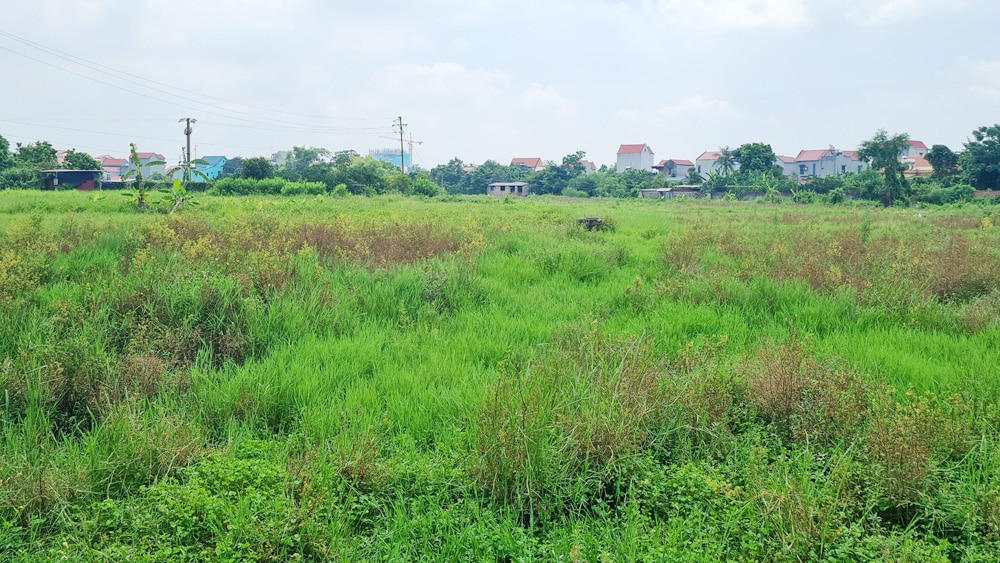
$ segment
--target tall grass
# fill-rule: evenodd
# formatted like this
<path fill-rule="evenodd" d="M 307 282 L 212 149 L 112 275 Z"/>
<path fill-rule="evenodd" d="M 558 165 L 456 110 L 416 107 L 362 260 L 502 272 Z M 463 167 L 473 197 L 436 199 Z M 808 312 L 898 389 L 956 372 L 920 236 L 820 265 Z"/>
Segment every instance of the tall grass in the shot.
<path fill-rule="evenodd" d="M 995 560 L 1000 546 L 997 422 L 1000 238 L 989 208 L 907 211 L 687 202 L 534 199 L 507 204 L 481 199 L 203 197 L 203 205 L 179 215 L 138 214 L 108 194 L 0 192 L 0 433 L 0 559 L 127 558 L 158 560 L 422 559 Z M 601 215 L 615 229 L 585 232 L 576 220 Z"/>

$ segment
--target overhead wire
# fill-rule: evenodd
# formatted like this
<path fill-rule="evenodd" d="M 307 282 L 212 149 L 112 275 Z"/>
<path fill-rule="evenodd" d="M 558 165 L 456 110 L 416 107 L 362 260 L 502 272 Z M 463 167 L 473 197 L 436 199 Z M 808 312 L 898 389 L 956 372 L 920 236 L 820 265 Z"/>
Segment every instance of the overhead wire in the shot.
<path fill-rule="evenodd" d="M 114 74 L 131 77 L 141 81 L 159 85 L 175 90 L 223 102 L 268 112 L 318 119 L 340 120 L 347 121 L 387 121 L 392 117 L 372 117 L 366 118 L 329 116 L 291 112 L 258 106 L 201 93 L 131 73 L 79 57 L 41 44 L 0 29 L 0 36 L 4 36 L 29 46 L 49 53 L 68 61 L 97 70 L 101 69 Z M 145 87 L 149 87 L 144 84 L 139 84 Z"/>
<path fill-rule="evenodd" d="M 224 121 L 207 121 L 202 118 L 201 123 L 224 127 L 287 133 L 320 133 L 344 135 L 356 134 L 348 144 L 354 144 L 361 141 L 371 142 L 386 130 L 390 117 L 351 118 L 316 115 L 266 108 L 193 91 L 137 75 L 66 53 L 0 29 L 0 37 L 5 37 L 28 47 L 113 79 L 172 98 L 197 105 L 193 106 L 126 87 L 50 62 L 23 52 L 0 45 L 0 49 L 35 62 L 84 79 L 137 96 L 189 110 L 220 118 Z M 43 125 L 40 121 L 76 121 L 168 122 L 172 119 L 150 118 L 129 119 L 125 118 L 70 118 L 14 119 L 0 118 L 4 122 L 82 132 L 172 142 L 176 140 L 157 137 L 147 137 L 61 126 Z M 328 125 L 300 122 L 249 113 L 175 93 L 164 88 L 170 89 L 236 106 L 244 107 L 265 112 L 314 119 L 347 122 L 354 124 Z M 273 150 L 259 147 L 203 143 L 203 145 L 254 150 Z M 216 109 L 224 113 L 206 110 L 205 107 Z"/>
<path fill-rule="evenodd" d="M 295 128 L 292 132 L 319 132 L 334 133 L 354 129 L 347 127 L 303 123 L 247 113 L 175 93 L 148 85 L 144 82 L 164 85 L 171 88 L 208 98 L 216 97 L 193 92 L 148 79 L 70 55 L 20 37 L 0 29 L 0 36 L 7 37 L 30 47 L 52 55 L 69 62 L 111 77 L 157 93 L 222 111 L 228 113 L 220 113 L 162 98 L 143 92 L 128 88 L 60 66 L 23 52 L 1 45 L 0 49 L 69 74 L 135 95 L 186 109 L 233 120 L 271 127 L 280 126 Z M 389 118 L 330 118 L 313 116 L 322 119 L 337 119 L 374 122 L 386 122 Z M 248 105 L 217 98 L 233 105 Z M 259 108 L 274 113 L 288 113 L 283 111 Z"/>

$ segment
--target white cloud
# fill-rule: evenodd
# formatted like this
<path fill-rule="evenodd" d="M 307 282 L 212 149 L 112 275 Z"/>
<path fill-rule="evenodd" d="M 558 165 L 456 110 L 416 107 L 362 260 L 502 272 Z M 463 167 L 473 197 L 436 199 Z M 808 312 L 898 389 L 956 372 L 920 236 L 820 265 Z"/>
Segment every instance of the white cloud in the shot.
<path fill-rule="evenodd" d="M 538 83 L 534 83 L 531 87 L 524 91 L 519 97 L 519 101 L 522 106 L 528 109 L 533 109 L 549 111 L 557 115 L 564 116 L 573 114 L 576 111 L 578 104 L 563 97 L 552 86 L 544 86 Z"/>
<path fill-rule="evenodd" d="M 664 117 L 676 117 L 687 116 L 697 114 L 705 114 L 726 115 L 733 116 L 739 113 L 730 102 L 724 100 L 712 99 L 707 98 L 700 94 L 687 96 L 675 104 L 661 108 L 657 112 L 658 115 Z"/>
<path fill-rule="evenodd" d="M 803 26 L 809 23 L 808 11 L 805 0 L 659 0 L 656 5 L 659 16 L 664 17 L 669 25 L 691 26 L 705 29 L 730 30 L 769 28 L 789 29 Z"/>

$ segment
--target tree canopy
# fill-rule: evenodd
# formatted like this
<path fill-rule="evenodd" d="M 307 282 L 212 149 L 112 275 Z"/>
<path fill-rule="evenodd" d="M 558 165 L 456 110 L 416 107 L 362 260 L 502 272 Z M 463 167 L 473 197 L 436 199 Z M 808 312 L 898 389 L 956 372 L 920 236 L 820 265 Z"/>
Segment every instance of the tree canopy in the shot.
<path fill-rule="evenodd" d="M 941 180 L 949 177 L 956 173 L 958 168 L 958 155 L 953 152 L 950 148 L 944 145 L 934 144 L 925 156 L 926 160 L 930 163 L 934 170 L 932 175 L 936 179 Z"/>
<path fill-rule="evenodd" d="M 239 173 L 240 177 L 260 180 L 261 179 L 273 177 L 275 174 L 274 168 L 270 162 L 263 157 L 254 157 L 242 161 Z"/>
<path fill-rule="evenodd" d="M 769 144 L 759 142 L 742 144 L 735 152 L 735 156 L 739 163 L 739 167 L 740 172 L 748 175 L 775 174 L 775 167 L 776 157 L 774 152 Z"/>
<path fill-rule="evenodd" d="M 879 129 L 872 138 L 863 142 L 858 149 L 858 157 L 862 160 L 869 163 L 871 167 L 877 170 L 881 170 L 884 178 L 884 188 L 879 198 L 884 205 L 890 205 L 903 196 L 906 188 L 906 181 L 902 173 L 907 167 L 900 162 L 900 157 L 908 145 L 909 136 L 906 132 L 893 135 L 888 134 L 885 129 Z"/>
<path fill-rule="evenodd" d="M 54 169 L 58 166 L 58 160 L 56 155 L 56 151 L 48 141 L 38 141 L 35 143 L 24 145 L 17 143 L 17 148 L 13 156 L 13 159 L 16 166 L 37 171 L 41 170 Z"/>
<path fill-rule="evenodd" d="M 0 171 L 2 171 L 13 166 L 14 162 L 12 154 L 11 155 L 8 141 L 0 134 Z"/>
<path fill-rule="evenodd" d="M 1000 189 L 1000 123 L 992 126 L 983 126 L 973 131 L 972 134 L 974 139 L 963 144 L 965 148 L 959 159 L 965 181 L 977 189 L 986 190 L 995 190 Z"/>
<path fill-rule="evenodd" d="M 101 166 L 100 162 L 87 153 L 78 151 L 74 149 L 69 149 L 66 153 L 63 161 L 62 168 L 73 170 L 100 170 Z"/>

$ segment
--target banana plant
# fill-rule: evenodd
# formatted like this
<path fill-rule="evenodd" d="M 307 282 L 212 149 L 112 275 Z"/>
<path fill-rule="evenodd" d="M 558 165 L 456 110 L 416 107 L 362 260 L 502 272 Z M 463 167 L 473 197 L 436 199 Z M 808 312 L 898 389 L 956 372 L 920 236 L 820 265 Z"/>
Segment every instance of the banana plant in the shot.
<path fill-rule="evenodd" d="M 142 173 L 143 164 L 138 155 L 136 147 L 134 143 L 130 143 L 130 157 L 129 155 L 130 168 L 122 177 L 123 182 L 134 178 L 134 182 L 129 191 L 123 194 L 134 202 L 140 211 L 144 211 L 147 207 L 147 201 L 146 197 L 148 192 Z M 162 161 L 149 161 L 144 166 L 154 166 L 166 164 Z"/>
<path fill-rule="evenodd" d="M 210 179 L 201 171 L 194 167 L 199 164 L 209 164 L 206 160 L 196 159 L 181 164 L 182 174 L 180 179 L 175 178 L 171 189 L 163 189 L 158 190 L 165 195 L 164 200 L 172 205 L 167 214 L 172 214 L 180 208 L 188 204 L 197 205 L 200 202 L 194 201 L 193 194 L 187 191 L 186 187 L 191 181 L 192 176 L 196 176 L 205 182 Z"/>

